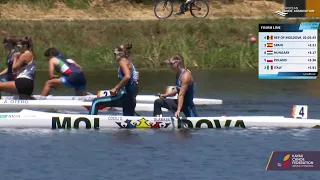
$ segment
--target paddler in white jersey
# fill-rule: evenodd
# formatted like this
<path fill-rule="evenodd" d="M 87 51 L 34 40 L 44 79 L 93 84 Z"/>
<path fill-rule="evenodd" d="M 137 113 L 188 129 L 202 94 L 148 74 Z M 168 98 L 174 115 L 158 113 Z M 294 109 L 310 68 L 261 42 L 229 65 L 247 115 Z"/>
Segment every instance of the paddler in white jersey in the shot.
<path fill-rule="evenodd" d="M 171 67 L 176 73 L 176 84 L 174 89 L 169 92 L 165 94 L 159 94 L 160 99 L 155 100 L 154 105 L 154 109 L 153 116 L 162 116 L 161 106 L 169 110 L 175 111 L 175 117 L 178 117 L 181 111 L 185 114 L 186 117 L 198 117 L 195 106 L 193 100 L 195 88 L 195 85 L 192 74 L 185 66 L 184 62 L 184 58 L 178 54 L 169 59 L 169 63 Z M 178 99 L 164 99 L 165 97 L 176 95 L 178 92 Z"/>
<path fill-rule="evenodd" d="M 20 53 L 16 54 L 14 54 L 13 59 L 12 69 L 17 75 L 16 79 L 13 81 L 4 82 L 0 82 L 0 91 L 19 95 L 19 99 L 34 99 L 31 97 L 34 89 L 34 80 L 35 76 L 36 66 L 34 58 L 32 51 L 32 42 L 30 38 L 26 37 L 24 38 L 19 40 L 17 46 L 19 50 Z"/>

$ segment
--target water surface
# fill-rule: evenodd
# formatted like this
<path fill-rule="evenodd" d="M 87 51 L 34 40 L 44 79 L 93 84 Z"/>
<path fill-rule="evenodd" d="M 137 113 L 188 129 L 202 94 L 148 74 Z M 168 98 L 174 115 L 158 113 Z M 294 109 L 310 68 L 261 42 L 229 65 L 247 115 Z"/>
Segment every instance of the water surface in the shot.
<path fill-rule="evenodd" d="M 201 179 L 242 180 L 269 179 L 275 180 L 302 179 L 315 180 L 320 178 L 319 172 L 306 172 L 264 171 L 271 151 L 320 150 L 319 129 L 299 129 L 285 130 L 263 129 L 231 129 L 227 130 L 211 129 L 195 130 L 185 133 L 175 131 L 145 130 L 131 130 L 107 129 L 98 131 L 90 130 L 54 130 L 32 129 L 0 129 L 0 142 L 0 169 L 1 179 L 10 180 L 28 179 L 33 180 L 43 179 L 94 180 L 106 179 L 115 180 L 123 179 L 138 180 L 162 179 L 187 180 Z M 205 116 L 236 115 L 271 115 L 290 116 L 292 105 L 296 104 L 309 105 L 309 118 L 319 118 L 319 80 L 257 80 L 257 72 L 245 72 L 230 70 L 193 70 L 197 85 L 196 97 L 223 99 L 225 104 L 212 106 L 198 107 L 199 114 Z M 146 71 L 140 72 L 141 84 L 141 94 L 155 94 L 163 90 L 165 85 L 174 85 L 174 74 L 169 71 Z M 101 89 L 111 89 L 117 81 L 116 70 L 112 72 L 103 72 L 87 73 L 89 83 L 88 87 L 91 92 Z M 40 93 L 47 75 L 38 73 L 37 80 L 36 94 Z M 72 90 L 61 89 L 61 91 L 54 91 L 53 95 L 72 95 Z M 151 115 L 151 112 L 145 112 L 144 115 Z"/>

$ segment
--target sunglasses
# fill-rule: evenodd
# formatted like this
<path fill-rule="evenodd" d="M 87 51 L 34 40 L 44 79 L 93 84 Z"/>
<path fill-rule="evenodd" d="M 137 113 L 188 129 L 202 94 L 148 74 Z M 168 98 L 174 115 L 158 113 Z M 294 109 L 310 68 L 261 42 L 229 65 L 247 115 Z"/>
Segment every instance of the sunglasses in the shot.
<path fill-rule="evenodd" d="M 176 61 L 172 61 L 168 63 L 171 65 L 172 65 L 176 63 L 177 62 L 179 61 L 174 60 Z"/>
<path fill-rule="evenodd" d="M 120 51 L 116 51 L 115 53 L 114 51 L 114 55 L 117 55 L 122 54 L 124 53 Z"/>

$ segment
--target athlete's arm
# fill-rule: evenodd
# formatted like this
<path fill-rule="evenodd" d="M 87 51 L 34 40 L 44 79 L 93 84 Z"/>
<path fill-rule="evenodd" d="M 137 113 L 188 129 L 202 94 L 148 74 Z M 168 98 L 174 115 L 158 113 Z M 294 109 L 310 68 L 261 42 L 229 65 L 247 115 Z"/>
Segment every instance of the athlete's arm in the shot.
<path fill-rule="evenodd" d="M 12 68 L 13 71 L 15 71 L 19 70 L 22 66 L 24 64 L 27 62 L 29 62 L 33 58 L 31 53 L 24 53 L 20 55 L 20 56 L 19 58 L 19 54 L 14 54 L 14 55 L 13 59 L 14 57 Z"/>
<path fill-rule="evenodd" d="M 14 72 L 17 70 L 13 69 L 14 63 L 15 65 L 22 54 L 19 52 L 17 52 L 13 54 L 12 57 L 12 71 Z"/>
<path fill-rule="evenodd" d="M 115 86 L 115 88 L 117 91 L 121 88 L 125 86 L 127 84 L 131 77 L 130 74 L 129 61 L 124 61 L 120 60 L 119 64 L 122 71 L 123 71 L 124 75 L 123 79 Z"/>
<path fill-rule="evenodd" d="M 0 76 L 2 76 L 6 74 L 7 74 L 8 70 L 8 68 L 4 69 L 0 74 Z"/>
<path fill-rule="evenodd" d="M 13 69 L 13 67 L 14 65 L 18 63 L 17 62 L 19 58 L 19 54 L 17 53 L 12 56 L 13 60 L 12 67 L 12 71 L 14 72 L 17 70 Z"/>
<path fill-rule="evenodd" d="M 54 69 L 56 58 L 52 58 L 49 60 L 48 71 L 50 80 L 51 79 L 57 78 L 56 77 L 54 74 Z"/>
<path fill-rule="evenodd" d="M 162 96 L 166 97 L 176 95 L 178 91 L 177 90 L 175 87 L 174 89 L 173 89 L 167 93 Z"/>
<path fill-rule="evenodd" d="M 180 112 L 182 108 L 184 101 L 184 97 L 191 80 L 191 74 L 188 72 L 186 72 L 183 76 L 181 80 L 181 86 L 180 91 L 178 97 L 178 104 L 177 111 L 179 111 Z"/>

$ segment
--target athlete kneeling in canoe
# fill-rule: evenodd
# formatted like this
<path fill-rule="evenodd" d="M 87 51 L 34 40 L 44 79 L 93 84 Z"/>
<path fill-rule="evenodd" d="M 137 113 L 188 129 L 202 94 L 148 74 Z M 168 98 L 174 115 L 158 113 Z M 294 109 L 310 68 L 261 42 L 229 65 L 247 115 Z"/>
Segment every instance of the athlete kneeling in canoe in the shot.
<path fill-rule="evenodd" d="M 8 52 L 8 54 L 6 59 L 6 63 L 7 67 L 0 73 L 0 77 L 4 75 L 6 75 L 6 77 L 5 78 L 1 78 L 1 81 L 4 82 L 8 81 L 12 81 L 15 79 L 16 75 L 17 74 L 14 74 L 12 70 L 13 60 L 13 55 L 15 54 L 19 54 L 19 52 L 17 48 L 17 40 L 13 37 L 5 37 L 3 41 L 4 47 Z"/>
<path fill-rule="evenodd" d="M 15 54 L 13 56 L 13 60 L 12 69 L 17 75 L 16 79 L 13 81 L 1 82 L 0 85 L 0 91 L 3 91 L 9 93 L 17 94 L 19 95 L 19 99 L 34 99 L 31 97 L 34 89 L 34 80 L 35 76 L 36 66 L 34 58 L 32 51 L 32 42 L 30 38 L 26 37 L 27 38 L 20 39 L 17 46 L 20 52 L 21 53 Z"/>
<path fill-rule="evenodd" d="M 84 74 L 82 71 L 82 67 L 79 65 L 73 60 L 65 57 L 61 54 L 60 54 L 56 48 L 49 48 L 44 52 L 44 56 L 49 59 L 49 75 L 50 79 L 46 82 L 41 94 L 41 96 L 48 96 L 52 88 L 62 84 L 70 88 L 74 88 L 75 90 L 75 94 L 78 96 L 82 96 L 87 95 L 86 84 L 86 79 Z M 63 75 L 61 76 L 63 77 L 58 78 L 60 77 L 53 74 L 55 70 Z"/>
<path fill-rule="evenodd" d="M 89 111 L 89 115 L 96 115 L 98 112 L 98 108 L 100 105 L 110 107 L 123 107 L 123 116 L 134 116 L 135 112 L 136 102 L 136 96 L 138 92 L 138 73 L 133 65 L 128 58 L 130 54 L 129 49 L 133 48 L 130 43 L 125 46 L 121 45 L 121 46 L 116 48 L 114 52 L 115 58 L 119 65 L 118 72 L 118 78 L 120 81 L 114 88 L 110 90 L 111 96 L 102 97 L 96 98 L 92 101 L 92 105 Z"/>
<path fill-rule="evenodd" d="M 169 61 L 171 67 L 176 73 L 176 81 L 175 88 L 165 94 L 159 94 L 160 99 L 155 100 L 154 105 L 154 109 L 153 116 L 162 116 L 161 106 L 169 110 L 175 111 L 175 117 L 178 117 L 181 111 L 185 114 L 186 117 L 196 117 L 198 116 L 196 112 L 195 106 L 193 100 L 195 88 L 195 83 L 194 83 L 192 74 L 189 70 L 185 68 L 183 56 L 179 55 L 174 55 Z M 178 93 L 178 99 L 163 99 L 166 97 L 174 95 Z"/>

